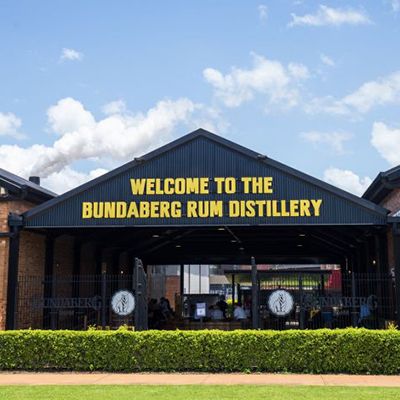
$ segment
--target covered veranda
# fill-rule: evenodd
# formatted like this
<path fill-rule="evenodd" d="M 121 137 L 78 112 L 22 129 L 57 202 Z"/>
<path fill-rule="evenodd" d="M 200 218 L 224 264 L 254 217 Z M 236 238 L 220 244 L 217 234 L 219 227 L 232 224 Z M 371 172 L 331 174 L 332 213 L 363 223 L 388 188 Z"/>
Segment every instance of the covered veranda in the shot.
<path fill-rule="evenodd" d="M 174 323 L 169 328 L 185 327 L 185 319 L 195 323 L 196 317 L 185 305 L 186 299 L 192 295 L 198 296 L 194 306 L 205 303 L 205 296 L 215 295 L 210 271 L 216 271 L 225 277 L 226 295 L 233 303 L 243 303 L 247 299 L 238 297 L 240 280 L 246 275 L 250 284 L 248 319 L 250 327 L 259 328 L 270 326 L 261 315 L 272 308 L 266 304 L 272 295 L 265 286 L 271 274 L 277 274 L 275 295 L 283 296 L 280 301 L 292 304 L 287 314 L 279 316 L 279 328 L 307 327 L 304 315 L 326 307 L 339 314 L 345 307 L 349 325 L 358 325 L 363 316 L 373 316 L 382 325 L 395 318 L 393 282 L 387 263 L 387 210 L 369 201 L 350 194 L 260 154 L 200 129 L 26 212 L 10 217 L 11 245 L 15 250 L 10 266 L 8 318 L 10 327 L 23 326 L 82 328 L 90 325 L 116 327 L 122 324 L 135 325 L 135 329 L 148 329 L 148 305 L 151 300 L 167 299 L 174 311 Z M 112 297 L 124 288 L 137 304 L 129 315 L 121 316 L 112 307 Z M 327 293 L 329 277 L 335 269 L 340 271 L 340 292 Z M 35 243 L 30 260 L 19 266 L 18 251 L 25 252 L 30 241 Z M 318 276 L 319 284 L 305 285 L 311 267 Z M 192 276 L 195 270 L 203 290 L 193 291 Z M 313 299 L 306 308 L 305 296 L 311 294 Z M 333 296 L 337 299 L 329 307 L 326 298 Z M 295 275 L 288 280 L 281 277 L 290 273 Z M 200 210 L 206 204 L 210 205 L 208 211 Z M 207 322 L 207 312 L 199 322 Z"/>
<path fill-rule="evenodd" d="M 206 227 L 133 227 L 69 229 L 47 228 L 30 231 L 46 237 L 45 277 L 19 278 L 19 313 L 24 313 L 39 297 L 65 299 L 65 304 L 40 303 L 42 319 L 29 312 L 46 328 L 84 329 L 90 326 L 116 328 L 122 324 L 135 325 L 135 313 L 149 313 L 145 306 L 128 317 L 115 318 L 109 305 L 114 292 L 123 288 L 136 291 L 135 259 L 140 259 L 144 265 L 146 291 L 145 302 L 149 303 L 153 299 L 167 298 L 174 315 L 161 323 L 149 326 L 162 329 L 208 329 L 271 328 L 279 329 L 348 326 L 359 326 L 360 304 L 334 304 L 341 319 L 337 324 L 321 320 L 323 305 L 310 303 L 310 295 L 314 295 L 314 300 L 333 296 L 339 299 L 379 296 L 380 325 L 393 318 L 394 308 L 392 297 L 393 284 L 386 272 L 386 226 L 224 226 Z M 279 318 L 269 315 L 268 297 L 275 289 L 284 289 L 292 293 L 295 303 L 291 317 Z M 205 303 L 208 310 L 218 302 L 222 295 L 229 304 L 228 313 L 222 320 L 212 320 L 208 312 L 203 318 L 196 317 L 196 303 Z M 58 260 L 54 253 L 61 243 L 68 243 L 69 262 Z M 232 310 L 236 302 L 246 309 L 247 321 L 235 321 Z M 68 303 L 68 299 L 93 299 L 98 297 L 97 308 L 87 304 L 77 307 Z M 216 286 L 213 276 L 224 276 L 223 285 Z M 309 315 L 320 311 L 318 319 Z M 337 282 L 332 286 L 333 274 Z"/>

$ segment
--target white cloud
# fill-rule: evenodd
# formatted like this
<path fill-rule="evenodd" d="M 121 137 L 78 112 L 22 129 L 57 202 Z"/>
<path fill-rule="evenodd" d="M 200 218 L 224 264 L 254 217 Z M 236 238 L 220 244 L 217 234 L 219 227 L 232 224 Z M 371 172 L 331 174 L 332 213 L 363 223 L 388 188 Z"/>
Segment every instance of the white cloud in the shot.
<path fill-rule="evenodd" d="M 268 9 L 266 5 L 262 4 L 261 3 L 258 7 L 259 17 L 261 20 L 266 20 L 268 16 Z"/>
<path fill-rule="evenodd" d="M 42 180 L 41 185 L 45 187 L 49 188 L 57 194 L 61 194 L 100 176 L 109 171 L 105 169 L 100 168 L 92 170 L 88 173 L 79 172 L 68 166 L 58 172 L 53 173 L 46 178 Z"/>
<path fill-rule="evenodd" d="M 176 101 L 167 100 L 158 102 L 156 106 L 148 110 L 146 114 L 138 113 L 134 115 L 114 114 L 98 121 L 91 121 L 91 113 L 85 110 L 80 102 L 73 99 L 64 99 L 58 102 L 56 106 L 51 107 L 53 115 L 60 115 L 59 119 L 55 121 L 49 121 L 52 127 L 57 127 L 56 133 L 62 132 L 62 136 L 42 156 L 33 166 L 35 173 L 49 174 L 58 171 L 72 162 L 76 160 L 94 158 L 108 158 L 116 160 L 126 160 L 133 157 L 138 152 L 143 151 L 164 136 L 168 135 L 178 122 L 185 122 L 196 107 L 194 103 L 184 98 Z M 70 114 L 83 124 L 77 124 L 71 130 Z"/>
<path fill-rule="evenodd" d="M 290 27 L 303 25 L 314 26 L 339 26 L 344 24 L 353 25 L 369 24 L 372 22 L 369 18 L 363 11 L 350 9 L 331 8 L 321 4 L 315 14 L 306 14 L 302 16 L 299 16 L 293 13 L 291 15 L 293 20 L 288 24 Z"/>
<path fill-rule="evenodd" d="M 47 113 L 49 127 L 59 136 L 52 145 L 48 146 L 37 144 L 26 148 L 15 145 L 0 145 L 0 167 L 24 177 L 35 175 L 41 176 L 44 183 L 48 184 L 49 188 L 61 192 L 79 182 L 89 179 L 92 175 L 74 171 L 71 167 L 72 163 L 82 160 L 89 160 L 102 166 L 107 163 L 112 164 L 128 161 L 148 150 L 158 146 L 171 138 L 172 131 L 181 125 L 193 127 L 194 121 L 213 122 L 220 120 L 218 113 L 200 104 L 196 104 L 186 98 L 182 98 L 175 101 L 169 100 L 160 101 L 145 113 L 133 112 L 114 113 L 98 120 L 77 100 L 69 98 L 59 100 L 56 105 L 49 107 Z M 67 185 L 69 179 L 72 183 Z"/>
<path fill-rule="evenodd" d="M 396 13 L 400 11 L 400 0 L 392 0 L 391 3 L 392 11 Z"/>
<path fill-rule="evenodd" d="M 120 99 L 120 100 L 113 101 L 104 105 L 102 108 L 102 110 L 105 115 L 109 115 L 125 113 L 127 109 L 124 101 Z"/>
<path fill-rule="evenodd" d="M 95 119 L 89 111 L 85 110 L 82 104 L 72 98 L 65 98 L 58 101 L 56 105 L 50 107 L 47 111 L 48 123 L 51 129 L 57 134 L 62 135 L 66 133 L 75 131 L 83 127 L 94 127 L 96 123 Z"/>
<path fill-rule="evenodd" d="M 359 89 L 343 98 L 341 102 L 345 107 L 352 108 L 363 113 L 368 112 L 372 107 L 400 101 L 400 71 L 385 77 L 377 80 L 364 83 Z"/>
<path fill-rule="evenodd" d="M 376 80 L 367 82 L 363 84 L 356 90 L 340 99 L 336 99 L 330 96 L 323 98 L 318 98 L 314 99 L 305 107 L 307 112 L 314 113 L 325 112 L 335 114 L 366 113 L 377 106 L 400 103 L 400 71 L 397 71 L 387 76 L 381 77 Z"/>
<path fill-rule="evenodd" d="M 324 54 L 321 54 L 320 57 L 321 62 L 326 65 L 332 67 L 336 66 L 335 65 L 335 63 L 333 59 L 328 56 Z"/>
<path fill-rule="evenodd" d="M 197 112 L 191 116 L 190 121 L 188 121 L 187 125 L 190 130 L 194 130 L 200 127 L 206 130 L 213 132 L 224 132 L 229 128 L 229 123 L 223 118 L 221 110 L 217 108 L 208 106 L 201 104 L 196 104 Z"/>
<path fill-rule="evenodd" d="M 344 170 L 336 168 L 330 168 L 326 170 L 325 169 L 323 178 L 326 182 L 338 187 L 351 193 L 356 195 L 361 196 L 369 186 L 372 182 L 371 178 L 367 176 L 363 178 L 361 178 L 351 170 Z"/>
<path fill-rule="evenodd" d="M 0 136 L 10 136 L 19 139 L 24 137 L 23 133 L 18 132 L 22 124 L 21 120 L 14 114 L 12 113 L 1 113 L 0 111 Z"/>
<path fill-rule="evenodd" d="M 388 126 L 382 122 L 375 122 L 373 125 L 371 139 L 371 143 L 381 156 L 386 160 L 393 166 L 400 164 L 400 128 L 392 128 Z"/>
<path fill-rule="evenodd" d="M 31 173 L 33 164 L 49 149 L 48 147 L 43 145 L 36 144 L 26 148 L 16 145 L 0 145 L 0 168 L 2 168 L 25 178 L 35 174 Z M 42 176 L 44 175 L 38 174 Z"/>
<path fill-rule="evenodd" d="M 344 142 L 348 141 L 352 138 L 352 134 L 345 132 L 326 132 L 311 131 L 307 132 L 300 133 L 301 138 L 306 141 L 316 146 L 321 145 L 327 145 L 337 154 L 343 154 L 345 151 L 344 146 Z"/>
<path fill-rule="evenodd" d="M 71 61 L 81 61 L 83 58 L 83 53 L 77 51 L 73 49 L 65 48 L 63 48 L 60 56 L 60 60 L 61 62 L 66 60 Z"/>
<path fill-rule="evenodd" d="M 295 79 L 304 80 L 309 78 L 310 76 L 308 69 L 305 65 L 298 63 L 289 63 L 288 66 L 288 71 L 291 76 Z"/>
<path fill-rule="evenodd" d="M 203 75 L 207 82 L 213 86 L 215 96 L 221 100 L 228 107 L 239 107 L 242 103 L 252 100 L 256 94 L 261 94 L 265 96 L 267 101 L 267 108 L 274 105 L 278 105 L 285 108 L 292 107 L 298 103 L 299 95 L 299 85 L 298 81 L 306 79 L 309 75 L 307 67 L 301 64 L 291 63 L 286 67 L 278 61 L 270 60 L 256 54 L 252 54 L 253 62 L 253 67 L 249 69 L 244 69 L 232 67 L 230 72 L 225 75 L 218 70 L 211 68 L 207 68 L 203 71 Z"/>

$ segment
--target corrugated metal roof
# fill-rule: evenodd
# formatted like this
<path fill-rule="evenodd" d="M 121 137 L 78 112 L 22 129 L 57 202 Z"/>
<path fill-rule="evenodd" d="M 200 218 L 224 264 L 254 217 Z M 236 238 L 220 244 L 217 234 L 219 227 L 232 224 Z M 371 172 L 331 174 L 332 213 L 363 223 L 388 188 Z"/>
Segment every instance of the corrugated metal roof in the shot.
<path fill-rule="evenodd" d="M 367 200 L 358 197 L 230 141 L 206 131 L 199 129 L 144 156 L 134 160 L 106 174 L 26 212 L 24 216 L 26 225 L 31 227 L 110 226 L 182 225 L 193 226 L 216 224 L 260 224 L 283 224 L 287 225 L 306 224 L 362 224 L 379 225 L 386 224 L 387 210 Z M 122 221 L 115 219 L 103 219 L 81 220 L 81 202 L 132 200 L 129 182 L 129 178 L 152 177 L 197 177 L 214 177 L 273 176 L 276 194 L 269 195 L 271 199 L 283 198 L 292 199 L 324 199 L 324 216 L 305 219 L 288 217 L 270 219 L 266 218 L 237 218 L 233 220 L 225 216 L 219 219 L 191 219 L 184 216 L 178 220 L 173 218 L 160 220 L 151 219 Z M 143 195 L 141 200 L 174 200 L 174 196 L 149 196 Z M 210 193 L 205 199 L 217 198 L 225 202 L 232 198 L 225 194 Z M 179 197 L 182 201 L 202 199 L 201 196 L 184 195 Z M 242 200 L 248 198 L 242 193 L 238 193 L 235 199 Z M 257 199 L 265 199 L 265 195 L 253 195 Z"/>
<path fill-rule="evenodd" d="M 43 187 L 23 178 L 3 169 L 0 168 L 0 182 L 3 182 L 5 184 L 10 184 L 16 188 L 21 189 L 26 188 L 35 192 L 39 193 L 48 197 L 53 198 L 57 196 L 57 194 Z"/>
<path fill-rule="evenodd" d="M 362 197 L 375 203 L 379 204 L 395 189 L 400 187 L 400 166 L 396 166 L 384 172 L 380 172 L 365 192 Z"/>

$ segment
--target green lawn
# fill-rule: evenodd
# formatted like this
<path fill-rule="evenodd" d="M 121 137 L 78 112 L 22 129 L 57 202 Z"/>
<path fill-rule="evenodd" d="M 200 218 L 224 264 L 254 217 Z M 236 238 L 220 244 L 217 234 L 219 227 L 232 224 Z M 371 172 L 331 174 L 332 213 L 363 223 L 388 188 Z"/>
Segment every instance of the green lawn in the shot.
<path fill-rule="evenodd" d="M 259 400 L 298 400 L 323 400 L 327 399 L 332 400 L 373 400 L 400 399 L 400 389 L 394 388 L 359 387 L 327 387 L 305 386 L 224 386 L 193 385 L 189 386 L 116 386 L 112 385 L 102 386 L 91 385 L 93 386 L 0 386 L 0 400 L 83 400 L 87 399 L 94 400 L 106 400 L 110 399 L 121 400 L 206 400 Z"/>

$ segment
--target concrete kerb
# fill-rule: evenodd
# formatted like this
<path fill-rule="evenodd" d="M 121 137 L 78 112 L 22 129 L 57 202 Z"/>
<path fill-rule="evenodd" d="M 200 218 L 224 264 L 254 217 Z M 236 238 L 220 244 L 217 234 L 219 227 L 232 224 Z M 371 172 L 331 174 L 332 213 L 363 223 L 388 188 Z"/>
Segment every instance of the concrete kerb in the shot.
<path fill-rule="evenodd" d="M 98 373 L 52 372 L 39 373 L 25 372 L 0 372 L 0 385 L 204 385 L 301 385 L 324 386 L 364 386 L 387 387 L 400 387 L 400 376 L 360 375 L 314 375 L 292 374 L 235 374 L 198 374 L 184 373 L 180 374 L 144 373 L 128 373 L 124 374 L 114 373 Z"/>

